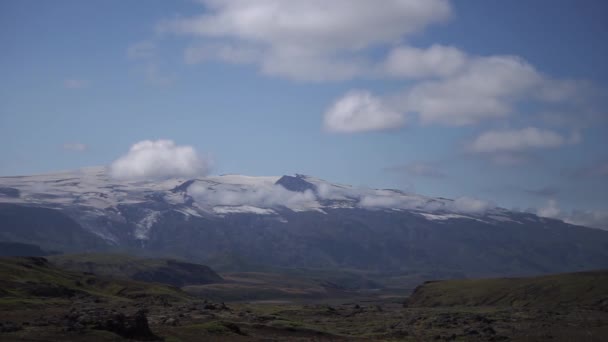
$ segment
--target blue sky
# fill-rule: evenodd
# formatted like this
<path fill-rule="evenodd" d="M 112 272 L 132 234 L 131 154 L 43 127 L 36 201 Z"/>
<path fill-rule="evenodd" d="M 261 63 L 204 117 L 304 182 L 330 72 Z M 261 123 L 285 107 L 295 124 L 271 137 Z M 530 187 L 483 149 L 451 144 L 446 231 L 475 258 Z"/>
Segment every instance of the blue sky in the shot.
<path fill-rule="evenodd" d="M 602 0 L 467 1 L 421 0 L 386 0 L 381 8 L 376 1 L 167 1 L 9 1 L 0 2 L 0 175 L 32 174 L 112 163 L 138 141 L 164 139 L 195 149 L 202 160 L 212 160 L 212 172 L 263 175 L 303 173 L 347 184 L 406 189 L 429 195 L 450 197 L 473 196 L 510 208 L 543 208 L 559 216 L 577 210 L 603 218 L 608 208 L 608 132 L 606 102 L 608 42 L 608 5 Z"/>

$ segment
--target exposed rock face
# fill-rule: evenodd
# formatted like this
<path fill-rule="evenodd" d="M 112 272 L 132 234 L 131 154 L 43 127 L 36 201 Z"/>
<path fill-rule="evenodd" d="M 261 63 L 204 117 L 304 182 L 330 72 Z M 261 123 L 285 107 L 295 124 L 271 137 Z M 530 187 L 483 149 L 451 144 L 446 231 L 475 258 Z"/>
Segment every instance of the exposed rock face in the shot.
<path fill-rule="evenodd" d="M 303 179 L 303 176 L 299 175 L 293 176 L 289 176 L 285 175 L 280 178 L 275 184 L 283 186 L 286 190 L 297 192 L 304 192 L 307 190 L 316 191 L 316 187 L 312 184 Z"/>

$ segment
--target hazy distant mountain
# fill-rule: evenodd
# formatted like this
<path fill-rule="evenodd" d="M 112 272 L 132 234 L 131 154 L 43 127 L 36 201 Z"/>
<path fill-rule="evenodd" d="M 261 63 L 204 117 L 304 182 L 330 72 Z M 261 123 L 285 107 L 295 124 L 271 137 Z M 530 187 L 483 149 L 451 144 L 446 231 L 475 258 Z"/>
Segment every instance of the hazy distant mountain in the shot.
<path fill-rule="evenodd" d="M 46 256 L 54 253 L 52 252 L 42 250 L 39 246 L 25 243 L 13 242 L 0 241 L 0 257 L 15 256 L 34 256 L 32 257 Z"/>
<path fill-rule="evenodd" d="M 362 189 L 331 183 L 310 176 L 254 177 L 238 175 L 213 176 L 194 179 L 167 179 L 159 181 L 121 181 L 110 178 L 103 168 L 88 168 L 80 171 L 43 175 L 0 178 L 0 241 L 35 243 L 45 249 L 74 252 L 85 251 L 120 250 L 147 255 L 180 257 L 217 266 L 248 268 L 267 266 L 281 267 L 340 268 L 408 272 L 427 272 L 452 275 L 489 275 L 530 274 L 602 268 L 608 267 L 608 232 L 568 224 L 558 220 L 541 218 L 532 214 L 511 211 L 468 198 L 454 200 L 428 197 L 395 190 Z"/>

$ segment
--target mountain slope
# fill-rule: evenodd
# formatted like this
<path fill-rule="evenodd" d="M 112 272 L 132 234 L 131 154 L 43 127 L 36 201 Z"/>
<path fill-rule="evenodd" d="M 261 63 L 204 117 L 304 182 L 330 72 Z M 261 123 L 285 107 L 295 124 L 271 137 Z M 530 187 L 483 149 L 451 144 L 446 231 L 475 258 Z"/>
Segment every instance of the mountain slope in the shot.
<path fill-rule="evenodd" d="M 36 206 L 28 206 L 20 204 L 0 203 L 0 240 L 14 242 L 18 242 L 38 245 L 50 250 L 73 251 L 102 250 L 109 245 L 101 238 L 95 234 L 82 228 L 77 222 L 62 211 Z"/>
<path fill-rule="evenodd" d="M 577 226 L 527 213 L 511 211 L 466 198 L 453 200 L 384 189 L 360 189 L 324 181 L 310 176 L 256 177 L 237 175 L 212 176 L 193 179 L 178 179 L 126 181 L 109 178 L 104 168 L 92 168 L 74 172 L 20 177 L 0 177 L 0 217 L 0 241 L 33 242 L 44 249 L 72 252 L 108 250 L 163 257 L 169 256 L 235 270 L 251 270 L 269 267 L 340 268 L 405 273 L 423 273 L 429 277 L 493 276 L 526 275 L 608 268 L 608 232 Z"/>
<path fill-rule="evenodd" d="M 223 280 L 216 272 L 204 265 L 190 263 L 169 259 L 156 259 L 138 258 L 133 256 L 114 254 L 85 254 L 81 255 L 61 255 L 49 257 L 50 261 L 63 269 L 74 271 L 91 273 L 109 278 L 128 279 L 140 281 L 161 283 L 179 287 L 187 285 L 201 285 L 222 282 Z"/>
<path fill-rule="evenodd" d="M 49 298 L 67 299 L 78 296 L 83 297 L 98 298 L 106 300 L 128 300 L 134 298 L 148 297 L 152 298 L 169 297 L 174 300 L 189 300 L 190 296 L 173 287 L 157 284 L 124 280 L 112 280 L 78 272 L 68 271 L 49 263 L 47 259 L 39 257 L 9 257 L 0 259 L 0 271 L 1 279 L 0 283 L 1 299 L 9 303 L 22 300 L 35 299 L 40 297 Z"/>
<path fill-rule="evenodd" d="M 15 242 L 4 242 L 0 241 L 0 257 L 26 256 L 34 256 L 32 257 L 40 256 L 44 256 L 54 254 L 53 252 L 46 251 L 42 249 L 37 245 Z"/>
<path fill-rule="evenodd" d="M 406 301 L 407 307 L 468 306 L 489 306 L 502 307 L 506 306 L 527 307 L 540 307 L 544 308 L 561 306 L 565 307 L 569 306 L 588 307 L 597 309 L 608 310 L 608 271 L 586 272 L 550 275 L 539 277 L 523 278 L 475 279 L 436 281 L 430 281 L 418 287 Z"/>

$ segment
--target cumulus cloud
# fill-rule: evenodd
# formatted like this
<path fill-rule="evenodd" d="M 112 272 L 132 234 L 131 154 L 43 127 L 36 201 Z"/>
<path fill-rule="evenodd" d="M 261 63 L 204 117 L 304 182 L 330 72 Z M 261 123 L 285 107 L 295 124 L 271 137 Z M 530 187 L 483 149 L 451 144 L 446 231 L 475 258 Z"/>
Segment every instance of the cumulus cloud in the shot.
<path fill-rule="evenodd" d="M 112 177 L 120 179 L 136 180 L 153 179 L 159 179 L 173 177 L 193 177 L 205 175 L 208 171 L 210 164 L 208 160 L 198 155 L 195 149 L 191 146 L 182 146 L 176 145 L 172 140 L 145 140 L 132 145 L 128 153 L 114 161 L 109 167 L 109 172 Z"/>
<path fill-rule="evenodd" d="M 407 174 L 408 176 L 417 177 L 440 178 L 444 178 L 447 176 L 443 170 L 435 163 L 425 162 L 420 161 L 416 161 L 401 165 L 395 166 L 387 168 L 387 172 L 388 171 Z"/>
<path fill-rule="evenodd" d="M 255 66 L 264 74 L 302 81 L 332 81 L 359 78 L 394 78 L 412 81 L 409 86 L 397 94 L 377 97 L 347 94 L 333 103 L 351 104 L 335 118 L 347 118 L 356 124 L 350 125 L 338 124 L 335 130 L 349 133 L 392 129 L 403 125 L 403 118 L 417 116 L 420 123 L 458 126 L 477 124 L 484 121 L 509 118 L 522 103 L 535 102 L 566 109 L 574 113 L 584 113 L 586 95 L 591 87 L 579 81 L 553 79 L 541 73 L 532 65 L 518 56 L 508 55 L 479 56 L 470 54 L 454 46 L 435 44 L 425 47 L 416 47 L 409 44 L 408 38 L 431 25 L 446 21 L 453 14 L 449 0 L 386 0 L 379 7 L 374 1 L 360 0 L 295 0 L 291 1 L 271 0 L 238 0 L 232 1 L 200 0 L 205 8 L 201 15 L 164 20 L 158 26 L 158 32 L 194 37 L 193 42 L 183 51 L 186 63 L 193 64 L 214 60 L 235 64 L 246 64 Z M 359 120 L 357 113 L 371 109 L 364 102 L 370 98 L 374 108 L 387 115 L 392 120 Z M 146 51 L 146 44 L 133 49 L 133 56 Z M 384 55 L 378 54 L 383 48 L 388 52 Z M 389 106 L 385 98 L 394 98 Z M 325 113 L 333 113 L 331 107 Z"/>
<path fill-rule="evenodd" d="M 567 118 L 570 126 L 579 128 L 597 116 L 595 109 L 601 101 L 594 86 L 588 82 L 569 80 L 555 79 L 543 74 L 532 65 L 520 57 L 511 55 L 500 55 L 480 56 L 470 55 L 453 47 L 434 45 L 426 49 L 417 49 L 409 47 L 394 49 L 403 53 L 393 52 L 387 62 L 386 70 L 392 70 L 394 75 L 406 76 L 410 78 L 425 78 L 397 95 L 400 101 L 402 110 L 418 114 L 421 123 L 457 126 L 477 124 L 483 121 L 506 118 L 515 114 L 522 104 L 531 103 L 542 105 L 543 110 L 553 111 L 559 107 L 562 111 L 562 122 Z M 555 114 L 545 115 L 545 121 L 550 120 L 557 121 Z M 396 67 L 389 68 L 390 64 Z"/>
<path fill-rule="evenodd" d="M 300 80 L 346 79 L 365 73 L 366 64 L 360 62 L 361 53 L 374 46 L 391 44 L 422 30 L 431 24 L 443 21 L 451 15 L 451 8 L 448 0 L 386 0 L 379 6 L 371 0 L 305 0 L 301 1 L 263 0 L 254 1 L 246 0 L 227 1 L 211 0 L 201 0 L 206 8 L 204 14 L 194 17 L 173 19 L 162 22 L 159 26 L 159 31 L 190 35 L 210 39 L 232 41 L 235 51 L 252 48 L 259 52 L 254 59 L 246 59 L 246 63 L 257 64 L 262 72 Z M 218 59 L 232 61 L 231 54 L 220 53 L 212 56 Z M 194 61 L 190 54 L 189 61 Z"/>
<path fill-rule="evenodd" d="M 88 148 L 89 147 L 85 144 L 81 143 L 66 143 L 62 145 L 62 147 L 64 150 L 77 152 L 83 152 L 87 150 Z"/>
<path fill-rule="evenodd" d="M 420 78 L 433 77 L 445 77 L 453 75 L 464 67 L 468 57 L 459 49 L 452 47 L 435 44 L 426 49 L 418 48 L 407 46 L 400 46 L 391 50 L 386 59 L 383 66 L 384 72 L 388 77 Z"/>
<path fill-rule="evenodd" d="M 539 73 L 530 65 L 519 58 L 511 56 L 491 56 L 489 57 L 468 57 L 467 62 L 460 63 L 463 67 L 458 71 L 438 80 L 429 80 L 420 82 L 409 88 L 401 95 L 403 110 L 417 113 L 422 124 L 440 124 L 458 126 L 474 124 L 484 120 L 506 117 L 512 110 L 513 104 L 529 95 L 529 90 L 540 85 L 543 80 Z"/>
<path fill-rule="evenodd" d="M 326 112 L 324 116 L 324 128 L 332 132 L 348 133 L 392 129 L 398 128 L 404 125 L 406 120 L 404 114 L 393 110 L 380 99 L 365 91 L 351 91 L 332 105 Z"/>
<path fill-rule="evenodd" d="M 214 60 L 235 64 L 254 65 L 261 73 L 301 81 L 334 81 L 361 78 L 373 79 L 386 78 L 409 80 L 410 85 L 399 93 L 378 97 L 362 91 L 348 93 L 335 101 L 325 113 L 325 127 L 331 131 L 351 133 L 394 129 L 403 126 L 405 117 L 417 117 L 420 123 L 459 126 L 477 124 L 488 120 L 505 119 L 517 112 L 518 106 L 532 101 L 579 113 L 583 112 L 585 94 L 591 93 L 589 86 L 578 81 L 553 79 L 541 73 L 532 65 L 518 56 L 508 55 L 479 56 L 470 54 L 454 46 L 435 44 L 425 47 L 415 47 L 408 43 L 408 38 L 432 25 L 446 21 L 453 14 L 449 0 L 386 0 L 379 6 L 371 0 L 295 0 L 291 1 L 271 0 L 238 0 L 234 1 L 200 0 L 205 8 L 201 15 L 164 20 L 158 26 L 158 32 L 194 37 L 193 42 L 184 51 L 185 63 L 194 64 Z M 147 45 L 133 46 L 132 56 L 146 52 Z M 378 54 L 378 48 L 385 49 L 386 55 Z"/>
<path fill-rule="evenodd" d="M 515 130 L 489 131 L 483 133 L 473 140 L 469 147 L 470 151 L 478 153 L 509 152 L 520 151 L 537 148 L 551 148 L 558 147 L 567 143 L 567 139 L 556 132 L 532 127 L 528 127 L 523 129 Z"/>
<path fill-rule="evenodd" d="M 378 106 L 390 108 L 395 115 L 407 116 L 416 116 L 421 124 L 436 124 L 452 126 L 460 126 L 478 124 L 484 121 L 508 118 L 513 115 L 520 104 L 531 102 L 546 105 L 572 106 L 581 109 L 577 87 L 563 87 L 564 81 L 554 80 L 546 77 L 521 58 L 514 56 L 472 56 L 454 47 L 434 45 L 426 49 L 402 46 L 393 49 L 383 64 L 366 68 L 376 70 L 375 75 L 385 77 L 398 77 L 417 80 L 400 93 L 377 98 Z M 341 100 L 350 99 L 350 93 L 344 96 Z"/>

